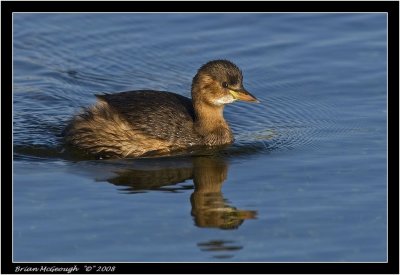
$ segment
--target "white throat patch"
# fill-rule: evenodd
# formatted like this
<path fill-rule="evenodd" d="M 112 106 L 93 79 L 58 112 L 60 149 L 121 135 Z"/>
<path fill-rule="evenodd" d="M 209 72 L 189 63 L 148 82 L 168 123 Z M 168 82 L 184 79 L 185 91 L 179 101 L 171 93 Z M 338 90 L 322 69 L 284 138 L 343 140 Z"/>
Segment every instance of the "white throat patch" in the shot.
<path fill-rule="evenodd" d="M 215 100 L 214 101 L 213 103 L 218 106 L 225 105 L 223 104 L 228 104 L 233 102 L 237 100 L 231 95 L 227 95 L 225 96 L 224 96 Z"/>

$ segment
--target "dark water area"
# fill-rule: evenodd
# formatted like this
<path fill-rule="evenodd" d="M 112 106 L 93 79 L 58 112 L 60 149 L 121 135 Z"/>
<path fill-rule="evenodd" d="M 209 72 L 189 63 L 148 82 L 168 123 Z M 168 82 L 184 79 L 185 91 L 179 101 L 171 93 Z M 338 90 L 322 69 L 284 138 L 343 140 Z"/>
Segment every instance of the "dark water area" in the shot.
<path fill-rule="evenodd" d="M 106 14 L 64 13 L 44 14 L 13 13 L 13 261 L 44 262 L 82 261 L 151 262 L 384 262 L 387 258 L 387 19 L 386 13 L 300 13 L 220 14 L 172 13 L 168 14 L 134 13 Z M 189 97 L 192 78 L 201 65 L 212 59 L 229 59 L 243 70 L 245 87 L 260 100 L 260 104 L 233 103 L 225 108 L 224 115 L 235 136 L 235 143 L 226 149 L 203 156 L 182 156 L 144 159 L 93 160 L 73 158 L 63 144 L 60 135 L 68 120 L 82 108 L 95 102 L 94 94 L 143 89 L 171 91 Z"/>

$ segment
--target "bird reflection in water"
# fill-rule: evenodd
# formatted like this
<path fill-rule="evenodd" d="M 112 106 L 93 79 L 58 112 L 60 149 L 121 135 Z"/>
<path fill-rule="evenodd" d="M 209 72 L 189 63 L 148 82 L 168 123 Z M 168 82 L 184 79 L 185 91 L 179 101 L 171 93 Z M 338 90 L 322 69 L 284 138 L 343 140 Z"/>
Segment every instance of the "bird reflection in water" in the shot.
<path fill-rule="evenodd" d="M 234 241 L 224 240 L 211 240 L 207 242 L 202 242 L 198 243 L 198 247 L 203 251 L 217 253 L 212 256 L 215 258 L 221 259 L 225 259 L 234 257 L 233 251 L 241 250 L 244 247 L 240 245 L 236 245 Z"/>
<path fill-rule="evenodd" d="M 193 188 L 191 185 L 176 185 L 192 178 L 194 183 L 194 191 L 191 195 L 190 199 L 191 205 L 191 215 L 193 216 L 195 225 L 199 227 L 208 227 L 224 229 L 236 229 L 247 219 L 255 219 L 257 212 L 249 210 L 242 210 L 230 205 L 221 192 L 222 185 L 227 178 L 228 166 L 225 161 L 221 158 L 209 156 L 198 157 L 175 159 L 143 160 L 135 162 L 135 169 L 126 169 L 116 172 L 118 176 L 108 179 L 109 182 L 116 185 L 127 187 L 122 190 L 131 193 L 145 192 L 148 190 L 155 190 L 176 192 Z"/>
<path fill-rule="evenodd" d="M 190 198 L 192 209 L 191 213 L 194 218 L 195 224 L 200 227 L 215 227 L 223 229 L 236 229 L 242 224 L 245 219 L 254 219 L 256 216 L 256 211 L 241 210 L 228 204 L 228 201 L 223 196 L 221 191 L 222 185 L 227 178 L 228 166 L 220 159 L 202 158 L 195 158 L 193 162 L 194 163 L 193 180 L 195 187 L 195 189 Z"/>

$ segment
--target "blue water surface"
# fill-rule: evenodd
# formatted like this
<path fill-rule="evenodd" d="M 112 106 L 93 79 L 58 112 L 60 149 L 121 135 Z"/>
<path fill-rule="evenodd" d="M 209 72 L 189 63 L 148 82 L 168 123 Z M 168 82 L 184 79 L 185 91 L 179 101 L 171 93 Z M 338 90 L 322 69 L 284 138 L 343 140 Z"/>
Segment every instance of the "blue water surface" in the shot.
<path fill-rule="evenodd" d="M 203 13 L 90 13 L 44 13 L 13 13 L 13 260 L 19 262 L 244 262 L 385 262 L 387 257 L 387 15 L 383 13 Z M 191 156 L 138 160 L 82 160 L 68 158 L 60 135 L 68 120 L 83 107 L 95 103 L 94 94 L 147 88 L 171 91 L 190 97 L 191 80 L 201 65 L 212 59 L 230 59 L 243 70 L 245 87 L 260 100 L 260 104 L 235 103 L 226 107 L 224 113 L 237 139 L 230 148 L 211 156 Z"/>

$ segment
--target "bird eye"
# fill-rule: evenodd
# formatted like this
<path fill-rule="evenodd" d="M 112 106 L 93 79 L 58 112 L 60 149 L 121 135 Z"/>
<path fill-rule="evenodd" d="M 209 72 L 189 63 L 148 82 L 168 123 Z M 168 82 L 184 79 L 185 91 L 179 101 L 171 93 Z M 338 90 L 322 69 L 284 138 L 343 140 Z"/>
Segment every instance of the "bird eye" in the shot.
<path fill-rule="evenodd" d="M 222 85 L 225 89 L 226 88 L 228 87 L 228 83 L 227 82 L 223 82 Z"/>

